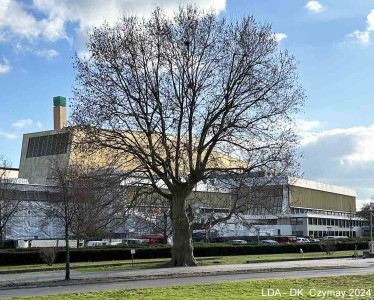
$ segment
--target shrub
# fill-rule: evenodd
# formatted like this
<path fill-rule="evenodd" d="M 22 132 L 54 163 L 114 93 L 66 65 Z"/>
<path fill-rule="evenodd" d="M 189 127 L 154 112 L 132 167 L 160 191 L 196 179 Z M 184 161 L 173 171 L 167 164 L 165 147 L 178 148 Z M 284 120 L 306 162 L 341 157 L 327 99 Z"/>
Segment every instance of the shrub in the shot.
<path fill-rule="evenodd" d="M 40 251 L 40 256 L 41 260 L 49 266 L 53 266 L 52 265 L 56 260 L 56 252 L 57 252 L 55 248 L 40 248 L 39 253 Z"/>
<path fill-rule="evenodd" d="M 270 245 L 253 245 L 249 244 L 239 245 L 235 245 L 224 243 L 199 243 L 195 244 L 194 253 L 196 257 L 221 256 L 246 255 L 271 254 L 290 253 L 300 253 L 300 247 L 305 253 L 310 252 L 319 252 L 324 251 L 318 243 L 288 244 L 282 244 L 274 246 Z M 128 246 L 124 247 L 99 247 L 71 249 L 70 254 L 71 262 L 79 262 L 121 260 L 127 260 L 131 259 L 130 249 L 136 248 L 135 259 L 164 258 L 169 258 L 171 255 L 171 247 L 163 245 L 153 245 L 149 247 L 141 247 L 137 248 Z M 24 249 L 4 250 L 0 251 L 0 265 L 15 265 L 40 264 L 44 262 L 41 257 L 39 249 L 33 248 L 29 249 Z M 339 242 L 334 241 L 332 243 L 337 251 L 348 250 L 354 250 L 356 245 L 359 250 L 368 248 L 368 242 Z M 56 263 L 63 263 L 65 259 L 65 253 L 63 249 L 58 249 L 56 252 Z"/>

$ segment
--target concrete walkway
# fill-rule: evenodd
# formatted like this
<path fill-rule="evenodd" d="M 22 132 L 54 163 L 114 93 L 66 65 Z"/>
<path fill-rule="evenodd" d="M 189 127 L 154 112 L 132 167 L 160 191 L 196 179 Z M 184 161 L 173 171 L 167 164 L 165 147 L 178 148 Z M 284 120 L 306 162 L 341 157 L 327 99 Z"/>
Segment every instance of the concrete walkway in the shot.
<path fill-rule="evenodd" d="M 273 262 L 251 264 L 229 265 L 218 265 L 191 267 L 165 268 L 115 271 L 86 272 L 71 271 L 71 279 L 87 279 L 104 278 L 130 279 L 160 277 L 199 275 L 234 273 L 261 272 L 312 269 L 347 268 L 367 268 L 374 269 L 374 259 L 360 259 L 354 260 L 350 258 L 338 259 L 303 261 Z M 60 280 L 64 279 L 64 271 L 44 271 L 39 273 L 27 273 L 0 275 L 0 285 L 9 284 L 19 284 L 31 282 L 38 282 Z"/>

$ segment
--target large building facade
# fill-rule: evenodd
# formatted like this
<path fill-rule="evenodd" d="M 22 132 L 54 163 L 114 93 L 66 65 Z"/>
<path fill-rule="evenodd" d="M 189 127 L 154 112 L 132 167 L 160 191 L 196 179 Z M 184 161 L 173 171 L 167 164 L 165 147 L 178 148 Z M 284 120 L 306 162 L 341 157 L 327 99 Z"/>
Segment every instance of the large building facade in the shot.
<path fill-rule="evenodd" d="M 275 191 L 275 194 L 278 199 L 279 207 L 273 210 L 257 208 L 250 208 L 242 213 L 241 218 L 234 217 L 225 224 L 217 225 L 216 229 L 226 236 L 255 236 L 290 235 L 315 237 L 336 236 L 345 236 L 349 237 L 362 236 L 365 220 L 356 215 L 356 192 L 350 189 L 321 183 L 298 178 L 285 178 L 273 183 L 270 190 Z"/>
<path fill-rule="evenodd" d="M 243 204 L 239 213 L 224 223 L 209 228 L 217 232 L 219 236 L 256 236 L 289 235 L 321 237 L 332 235 L 337 236 L 361 236 L 364 220 L 356 215 L 356 194 L 354 190 L 297 178 L 279 178 L 272 180 L 268 180 L 266 185 L 248 182 L 249 197 L 243 197 Z M 7 228 L 7 237 L 15 239 L 44 238 L 53 238 L 62 236 L 61 228 L 52 223 L 47 226 L 41 226 L 43 217 L 38 206 L 42 202 L 48 201 L 48 196 L 53 188 L 53 183 L 51 179 L 51 167 L 53 161 L 58 161 L 61 166 L 68 166 L 78 161 L 81 156 L 73 150 L 74 131 L 66 127 L 66 102 L 63 97 L 55 97 L 54 102 L 55 130 L 24 134 L 23 139 L 18 178 L 15 182 L 15 188 L 22 192 L 24 199 L 23 207 L 11 221 Z M 194 209 L 197 222 L 204 223 L 212 215 L 223 215 L 228 213 L 232 204 L 232 197 L 229 190 L 219 186 L 218 182 L 212 178 L 198 184 L 189 202 Z M 139 208 L 138 213 L 114 233 L 118 236 L 136 232 L 145 232 L 138 228 L 142 218 L 142 209 Z M 105 165 L 106 161 L 102 153 L 90 160 Z M 144 223 L 152 222 L 152 218 L 147 218 Z M 157 222 L 158 217 L 156 212 L 153 219 Z"/>

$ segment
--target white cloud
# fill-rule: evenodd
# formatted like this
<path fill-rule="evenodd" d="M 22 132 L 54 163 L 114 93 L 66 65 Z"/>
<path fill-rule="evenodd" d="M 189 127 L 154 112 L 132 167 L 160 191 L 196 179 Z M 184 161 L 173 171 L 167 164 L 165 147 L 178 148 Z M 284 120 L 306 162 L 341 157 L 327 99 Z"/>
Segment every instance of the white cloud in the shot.
<path fill-rule="evenodd" d="M 317 132 L 303 132 L 300 134 L 301 140 L 301 149 L 304 154 L 304 158 L 302 162 L 302 169 L 306 178 L 332 184 L 349 187 L 353 189 L 357 190 L 359 203 L 366 201 L 374 194 L 374 124 L 370 126 L 353 127 L 344 129 L 334 129 Z"/>
<path fill-rule="evenodd" d="M 356 42 L 363 45 L 369 45 L 370 43 L 370 32 L 366 31 L 362 32 L 357 30 L 352 33 L 349 34 L 348 37 L 349 38 Z"/>
<path fill-rule="evenodd" d="M 55 51 L 57 50 L 51 49 L 42 49 L 44 50 L 39 50 L 35 51 L 35 54 L 39 56 L 46 57 L 47 59 L 51 59 L 55 57 L 59 56 L 59 52 Z"/>
<path fill-rule="evenodd" d="M 367 18 L 366 22 L 367 26 L 365 31 L 361 31 L 357 30 L 347 35 L 347 38 L 362 45 L 370 45 L 371 43 L 370 39 L 371 37 L 372 32 L 374 32 L 374 9 L 372 9 L 368 15 Z"/>
<path fill-rule="evenodd" d="M 1 132 L 0 130 L 0 136 L 2 136 L 8 139 L 17 139 L 18 137 L 18 135 L 11 133 Z"/>
<path fill-rule="evenodd" d="M 313 1 L 308 1 L 306 5 L 305 4 L 305 8 L 314 13 L 319 13 L 321 12 L 326 8 L 323 6 L 317 1 L 311 0 Z"/>
<path fill-rule="evenodd" d="M 312 121 L 302 120 L 304 119 L 300 119 L 296 120 L 296 123 L 300 131 L 301 129 L 302 133 L 304 131 L 309 131 L 309 130 L 318 128 L 321 124 L 320 122 L 316 120 Z"/>
<path fill-rule="evenodd" d="M 12 122 L 12 127 L 21 128 L 32 126 L 34 122 L 33 121 L 32 119 L 25 119 L 23 120 L 18 120 L 17 122 L 13 123 Z"/>
<path fill-rule="evenodd" d="M 37 122 L 36 125 L 39 129 L 40 128 L 42 127 L 42 123 L 41 122 Z"/>
<path fill-rule="evenodd" d="M 177 1 L 171 0 L 156 1 L 152 0 L 139 1 L 135 0 L 82 0 L 78 1 L 74 0 L 34 0 L 32 5 L 28 6 L 24 5 L 18 0 L 0 0 L 0 30 L 2 39 L 10 39 L 15 37 L 19 38 L 28 39 L 44 38 L 46 40 L 54 42 L 60 39 L 71 39 L 67 36 L 66 29 L 67 23 L 77 23 L 76 34 L 83 45 L 86 39 L 87 32 L 91 30 L 92 26 L 100 26 L 105 20 L 110 24 L 114 23 L 120 18 L 124 11 L 129 14 L 135 14 L 141 16 L 146 16 L 150 14 L 157 4 L 163 8 L 168 15 L 181 5 L 190 4 L 197 4 L 204 9 L 212 9 L 218 12 L 225 10 L 226 0 L 181 0 Z"/>
<path fill-rule="evenodd" d="M 11 69 L 9 62 L 4 56 L 3 59 L 5 64 L 1 64 L 0 62 L 0 73 L 6 73 L 10 71 Z"/>
<path fill-rule="evenodd" d="M 274 33 L 274 38 L 278 43 L 284 39 L 287 38 L 287 35 L 283 33 Z"/>

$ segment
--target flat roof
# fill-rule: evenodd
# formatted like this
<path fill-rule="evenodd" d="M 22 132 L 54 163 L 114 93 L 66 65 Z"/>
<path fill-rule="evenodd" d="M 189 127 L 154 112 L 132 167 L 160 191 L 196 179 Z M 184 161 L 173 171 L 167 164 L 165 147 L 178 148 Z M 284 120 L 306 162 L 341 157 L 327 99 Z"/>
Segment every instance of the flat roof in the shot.
<path fill-rule="evenodd" d="M 4 167 L 0 167 L 0 169 L 4 170 L 19 171 L 19 168 Z"/>

